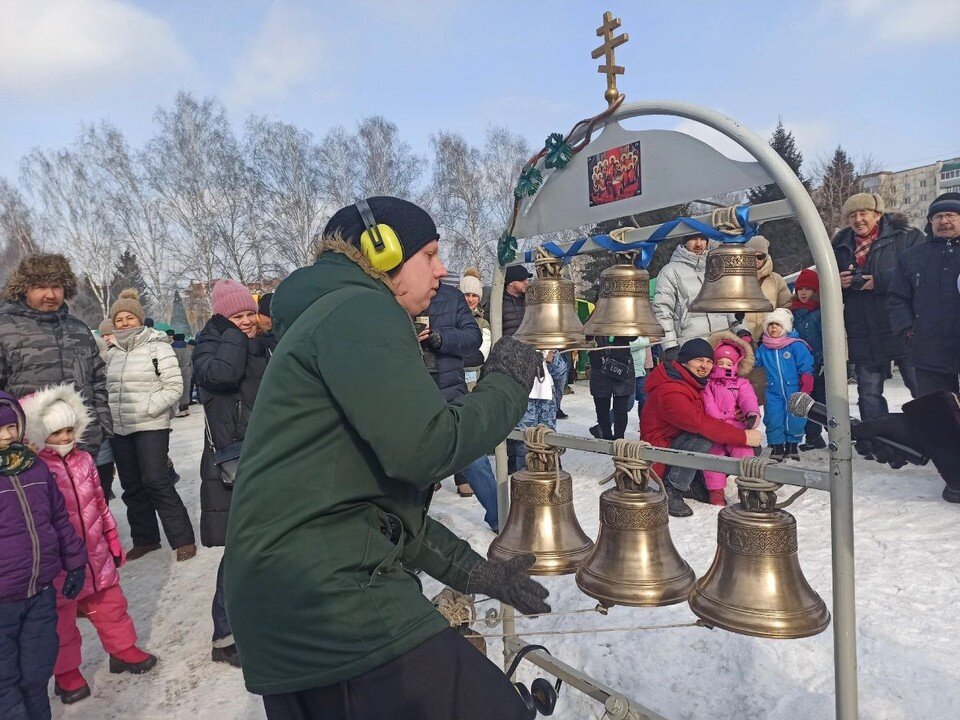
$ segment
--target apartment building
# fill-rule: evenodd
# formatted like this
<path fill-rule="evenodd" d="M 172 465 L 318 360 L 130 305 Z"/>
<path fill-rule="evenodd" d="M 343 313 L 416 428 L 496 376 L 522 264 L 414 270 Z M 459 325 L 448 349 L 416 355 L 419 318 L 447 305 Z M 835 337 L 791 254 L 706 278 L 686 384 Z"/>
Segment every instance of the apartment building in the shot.
<path fill-rule="evenodd" d="M 862 180 L 864 191 L 877 193 L 884 198 L 888 211 L 899 211 L 908 216 L 913 226 L 921 228 L 926 224 L 926 215 L 929 205 L 937 195 L 943 192 L 960 191 L 960 158 L 954 158 L 896 172 L 883 171 L 865 176 Z"/>

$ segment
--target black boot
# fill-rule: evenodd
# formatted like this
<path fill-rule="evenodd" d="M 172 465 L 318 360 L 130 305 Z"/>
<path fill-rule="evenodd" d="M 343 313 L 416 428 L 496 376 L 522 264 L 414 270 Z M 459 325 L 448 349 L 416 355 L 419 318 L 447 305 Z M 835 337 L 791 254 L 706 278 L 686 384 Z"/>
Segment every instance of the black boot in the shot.
<path fill-rule="evenodd" d="M 702 471 L 697 470 L 692 481 L 689 489 L 685 491 L 680 491 L 682 496 L 687 499 L 691 499 L 706 504 L 710 504 L 710 496 L 705 484 L 705 479 Z"/>
<path fill-rule="evenodd" d="M 212 661 L 225 663 L 237 668 L 242 668 L 241 660 L 235 643 L 228 646 L 220 648 L 216 647 L 212 648 L 211 655 Z"/>
<path fill-rule="evenodd" d="M 808 435 L 805 442 L 799 446 L 799 450 L 804 452 L 826 448 L 826 443 L 822 436 L 818 434 L 819 435 Z"/>
<path fill-rule="evenodd" d="M 951 486 L 946 486 L 942 492 L 942 498 L 946 501 L 952 503 L 960 503 L 960 489 L 949 487 Z"/>
<path fill-rule="evenodd" d="M 784 444 L 780 443 L 771 445 L 771 452 L 770 459 L 776 462 L 783 462 L 785 458 L 786 449 Z"/>
<path fill-rule="evenodd" d="M 786 455 L 790 460 L 799 461 L 800 457 L 799 451 L 797 443 L 786 443 Z"/>
<path fill-rule="evenodd" d="M 668 515 L 675 517 L 688 517 L 693 515 L 692 509 L 686 504 L 680 491 L 675 488 L 668 483 L 665 483 L 668 497 Z"/>

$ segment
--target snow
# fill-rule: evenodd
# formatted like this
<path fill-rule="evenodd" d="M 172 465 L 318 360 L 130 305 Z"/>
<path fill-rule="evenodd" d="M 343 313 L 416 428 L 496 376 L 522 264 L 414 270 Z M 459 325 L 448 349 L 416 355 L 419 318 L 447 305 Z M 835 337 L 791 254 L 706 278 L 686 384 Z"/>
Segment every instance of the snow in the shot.
<path fill-rule="evenodd" d="M 960 628 L 953 602 L 960 595 L 958 507 L 941 501 L 942 482 L 932 467 L 893 469 L 854 457 L 860 716 L 865 719 L 894 720 L 922 717 L 960 718 L 960 670 L 956 661 Z M 662 608 L 613 608 L 607 617 L 591 613 L 518 620 L 518 629 L 530 642 L 540 642 L 561 659 L 671 720 L 713 717 L 815 720 L 834 717 L 832 628 L 813 638 L 784 641 L 750 638 L 719 630 L 693 628 L 537 637 L 536 632 L 690 622 L 695 619 L 685 604 Z M 259 699 L 245 691 L 240 670 L 210 662 L 210 603 L 221 549 L 200 548 L 196 558 L 179 564 L 167 548 L 127 564 L 120 573 L 143 648 L 160 656 L 158 667 L 143 676 L 110 675 L 105 655 L 90 624 L 80 619 L 84 640 L 83 670 L 94 696 L 70 707 L 52 698 L 53 718 L 83 719 L 252 720 L 265 717 Z M 801 565 L 809 582 L 831 607 L 829 500 L 826 493 L 810 490 L 789 509 L 798 521 Z M 195 406 L 192 416 L 174 421 L 170 453 L 182 478 L 177 486 L 197 527 L 199 514 L 198 471 L 203 432 L 203 417 Z M 692 502 L 693 518 L 671 519 L 670 528 L 677 549 L 700 577 L 708 568 L 715 550 L 717 508 Z M 588 535 L 597 536 L 599 481 L 611 471 L 608 456 L 567 450 L 563 466 L 573 475 L 578 519 Z M 459 498 L 449 480 L 435 497 L 431 513 L 483 553 L 492 539 L 476 500 Z M 559 432 L 586 436 L 593 419 L 593 404 L 583 381 L 562 402 L 571 419 L 559 422 Z M 578 591 L 572 575 L 544 579 L 555 612 L 594 607 L 595 602 Z M 564 720 L 602 717 L 601 705 L 564 686 L 554 717 Z M 898 379 L 886 385 L 892 411 L 910 397 Z M 125 541 L 129 538 L 122 501 L 111 502 Z M 542 673 L 525 661 L 517 675 L 526 683 Z M 803 464 L 825 466 L 826 452 L 805 453 Z M 501 644 L 488 638 L 488 657 L 500 663 Z M 424 591 L 432 597 L 441 585 L 428 579 Z M 636 437 L 636 411 L 632 412 L 627 437 Z M 482 633 L 498 632 L 480 625 Z"/>

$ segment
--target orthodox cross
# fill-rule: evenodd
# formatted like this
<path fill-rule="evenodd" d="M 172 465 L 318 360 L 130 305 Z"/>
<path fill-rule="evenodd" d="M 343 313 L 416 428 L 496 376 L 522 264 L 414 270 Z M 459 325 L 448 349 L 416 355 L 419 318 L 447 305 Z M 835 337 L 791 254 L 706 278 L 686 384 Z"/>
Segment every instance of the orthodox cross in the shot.
<path fill-rule="evenodd" d="M 603 16 L 604 23 L 596 31 L 596 35 L 605 39 L 602 45 L 592 51 L 592 58 L 597 59 L 604 55 L 604 63 L 597 68 L 599 72 L 607 75 L 607 87 L 604 96 L 610 106 L 621 96 L 616 85 L 616 75 L 624 74 L 625 70 L 623 66 L 615 65 L 614 49 L 628 41 L 630 35 L 623 33 L 614 38 L 613 33 L 621 24 L 621 19 L 613 17 L 611 12 L 607 11 Z"/>

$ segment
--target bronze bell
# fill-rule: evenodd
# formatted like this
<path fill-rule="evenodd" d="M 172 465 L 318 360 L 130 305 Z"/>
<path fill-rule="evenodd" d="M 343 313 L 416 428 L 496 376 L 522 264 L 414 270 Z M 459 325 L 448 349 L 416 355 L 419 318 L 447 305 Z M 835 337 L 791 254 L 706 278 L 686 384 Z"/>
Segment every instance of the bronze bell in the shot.
<path fill-rule="evenodd" d="M 738 478 L 740 502 L 721 509 L 718 519 L 718 547 L 712 565 L 691 593 L 689 603 L 693 612 L 708 624 L 741 634 L 780 639 L 802 638 L 820 633 L 829 625 L 830 615 L 823 601 L 805 580 L 797 555 L 797 531 L 795 517 L 776 505 L 775 483 L 764 491 L 743 488 Z"/>
<path fill-rule="evenodd" d="M 742 244 L 726 243 L 710 250 L 707 255 L 704 282 L 698 295 L 689 307 L 690 312 L 711 313 L 768 312 L 773 310 L 772 304 L 762 293 L 757 272 L 756 253 Z"/>
<path fill-rule="evenodd" d="M 589 345 L 585 339 L 583 327 L 576 310 L 574 282 L 562 277 L 563 262 L 538 247 L 535 261 L 536 279 L 530 283 L 526 291 L 525 310 L 522 322 L 514 335 L 515 339 L 531 344 L 540 349 L 564 349 Z"/>
<path fill-rule="evenodd" d="M 646 468 L 642 469 L 640 483 L 633 481 L 619 467 L 614 476 L 618 486 L 605 491 L 600 497 L 600 529 L 595 549 L 577 572 L 576 581 L 582 592 L 598 600 L 605 607 L 619 605 L 652 607 L 673 604 L 686 600 L 696 580 L 694 572 L 678 553 L 671 539 L 668 526 L 667 497 L 662 485 L 659 492 L 647 487 L 650 477 L 656 477 Z"/>
<path fill-rule="evenodd" d="M 545 425 L 527 430 L 527 468 L 514 474 L 511 479 L 509 512 L 505 525 L 490 546 L 487 555 L 490 560 L 508 560 L 518 555 L 532 553 L 537 557 L 530 571 L 533 575 L 560 575 L 573 573 L 590 553 L 594 544 L 581 528 L 574 511 L 572 479 L 570 474 L 559 468 L 559 459 L 562 449 L 548 447 L 541 440 L 548 430 Z"/>
<path fill-rule="evenodd" d="M 589 336 L 609 336 L 662 338 L 664 334 L 663 328 L 656 319 L 649 298 L 649 273 L 645 270 L 634 266 L 635 253 L 616 253 L 616 264 L 602 271 L 599 281 L 598 300 L 594 311 L 584 327 L 584 333 Z"/>

